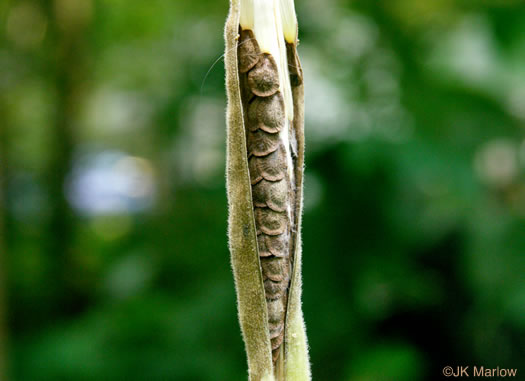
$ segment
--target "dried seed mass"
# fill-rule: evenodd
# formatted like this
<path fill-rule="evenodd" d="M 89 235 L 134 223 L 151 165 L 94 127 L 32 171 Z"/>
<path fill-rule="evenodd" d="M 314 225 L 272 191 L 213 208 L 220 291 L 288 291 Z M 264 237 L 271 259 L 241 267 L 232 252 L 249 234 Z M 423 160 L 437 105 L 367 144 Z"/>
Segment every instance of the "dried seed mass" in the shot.
<path fill-rule="evenodd" d="M 267 53 L 261 53 L 253 32 L 241 29 L 238 47 L 238 65 L 244 120 L 249 175 L 252 188 L 252 200 L 257 238 L 257 244 L 267 305 L 268 323 L 273 359 L 277 359 L 284 337 L 288 287 L 290 283 L 292 247 L 293 240 L 296 186 L 292 174 L 297 170 L 288 166 L 294 165 L 297 154 L 297 144 L 294 128 L 294 120 L 287 124 L 284 98 L 280 88 L 280 76 L 275 58 Z M 295 65 L 298 61 L 294 51 L 287 51 L 288 65 Z M 290 77 L 285 80 L 299 81 L 292 76 L 303 76 L 296 70 L 290 70 Z M 283 128 L 289 129 L 284 135 Z"/>

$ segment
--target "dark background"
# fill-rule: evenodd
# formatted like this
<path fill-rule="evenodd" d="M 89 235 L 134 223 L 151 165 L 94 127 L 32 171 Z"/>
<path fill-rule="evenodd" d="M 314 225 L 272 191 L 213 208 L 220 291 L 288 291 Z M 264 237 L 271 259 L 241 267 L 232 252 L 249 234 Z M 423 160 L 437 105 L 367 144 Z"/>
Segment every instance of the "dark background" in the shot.
<path fill-rule="evenodd" d="M 99 0 L 9 1 L 0 2 L 0 175 L 1 181 L 0 227 L 0 304 L 0 365 L 8 352 L 10 380 L 129 380 L 246 380 L 246 360 L 238 323 L 226 233 L 225 154 L 225 105 L 222 31 L 228 5 L 226 0 Z M 519 0 L 409 0 L 387 1 L 297 0 L 301 44 L 299 49 L 305 73 L 307 143 L 304 224 L 304 307 L 314 380 L 440 380 L 443 366 L 518 367 L 518 374 L 525 375 L 525 8 Z"/>

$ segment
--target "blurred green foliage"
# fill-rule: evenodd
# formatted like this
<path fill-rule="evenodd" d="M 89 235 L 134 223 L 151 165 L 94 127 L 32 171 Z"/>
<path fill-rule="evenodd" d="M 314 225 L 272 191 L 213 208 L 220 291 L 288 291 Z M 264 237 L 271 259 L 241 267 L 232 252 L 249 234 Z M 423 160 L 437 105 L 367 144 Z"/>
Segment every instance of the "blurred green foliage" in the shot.
<path fill-rule="evenodd" d="M 224 186 L 225 108 L 222 29 L 228 1 L 10 0 L 0 3 L 0 160 L 6 197 L 0 211 L 5 228 L 7 283 L 10 369 L 11 380 L 246 380 L 246 361 L 238 325 L 226 233 L 226 199 Z M 525 368 L 525 6 L 518 0 L 421 1 L 297 0 L 303 66 L 305 71 L 307 152 L 304 224 L 304 308 L 315 380 L 438 380 L 445 365 Z"/>

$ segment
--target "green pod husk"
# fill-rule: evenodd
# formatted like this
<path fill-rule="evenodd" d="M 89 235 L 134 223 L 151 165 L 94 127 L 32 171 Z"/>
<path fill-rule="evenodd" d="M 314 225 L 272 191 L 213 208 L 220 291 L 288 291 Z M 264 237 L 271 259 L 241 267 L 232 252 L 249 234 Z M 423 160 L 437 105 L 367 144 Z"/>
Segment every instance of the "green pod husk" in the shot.
<path fill-rule="evenodd" d="M 292 82 L 292 89 L 294 113 L 293 126 L 297 141 L 297 154 L 295 171 L 296 189 L 295 213 L 296 217 L 296 231 L 294 239 L 293 266 L 289 291 L 285 326 L 284 349 L 284 359 L 278 362 L 274 370 L 268 325 L 268 316 L 258 248 L 247 153 L 246 138 L 238 65 L 237 48 L 239 34 L 240 0 L 230 0 L 230 10 L 225 27 L 225 43 L 226 89 L 228 98 L 227 115 L 227 163 L 226 177 L 229 212 L 228 231 L 232 266 L 237 296 L 238 315 L 247 355 L 250 381 L 284 381 L 305 381 L 311 379 L 307 342 L 301 304 L 301 224 L 304 154 L 304 91 L 302 81 L 302 73 L 295 49 L 296 43 L 288 46 L 296 66 L 296 78 Z"/>

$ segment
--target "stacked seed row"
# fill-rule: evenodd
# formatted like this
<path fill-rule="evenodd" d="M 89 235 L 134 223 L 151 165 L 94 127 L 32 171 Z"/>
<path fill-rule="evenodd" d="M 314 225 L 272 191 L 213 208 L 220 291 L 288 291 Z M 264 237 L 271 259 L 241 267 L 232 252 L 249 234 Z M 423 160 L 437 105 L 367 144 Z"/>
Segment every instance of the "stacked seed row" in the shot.
<path fill-rule="evenodd" d="M 261 53 L 251 30 L 242 30 L 238 54 L 247 139 L 247 150 L 258 244 L 268 310 L 268 316 L 273 359 L 277 359 L 284 336 L 284 326 L 286 311 L 287 295 L 290 279 L 290 245 L 292 218 L 291 209 L 293 193 L 288 169 L 287 152 L 280 134 L 282 129 L 286 128 L 283 96 L 279 90 L 278 68 L 274 59 L 270 54 Z"/>

